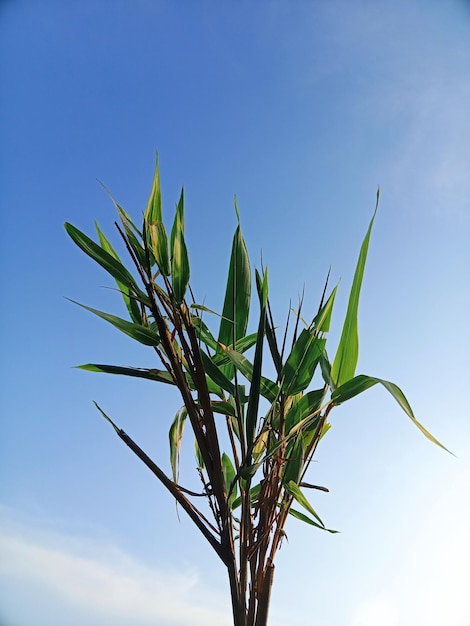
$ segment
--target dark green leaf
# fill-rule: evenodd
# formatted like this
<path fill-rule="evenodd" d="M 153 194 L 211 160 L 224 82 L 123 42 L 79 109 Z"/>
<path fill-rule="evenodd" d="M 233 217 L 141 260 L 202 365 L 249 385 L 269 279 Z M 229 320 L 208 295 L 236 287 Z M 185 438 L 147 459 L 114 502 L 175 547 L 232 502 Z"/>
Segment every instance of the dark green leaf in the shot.
<path fill-rule="evenodd" d="M 310 383 L 313 377 L 326 343 L 325 339 L 317 335 L 315 330 L 304 329 L 299 335 L 285 364 L 281 373 L 282 387 L 284 392 L 288 395 L 294 395 L 306 389 Z"/>
<path fill-rule="evenodd" d="M 168 384 L 175 384 L 169 372 L 165 370 L 124 367 L 111 365 L 97 364 L 85 364 L 76 367 L 86 371 L 130 376 Z"/>
<path fill-rule="evenodd" d="M 210 356 L 201 350 L 200 352 L 203 363 L 204 369 L 208 377 L 217 385 L 232 395 L 236 395 L 236 390 L 234 385 L 222 372 L 217 365 L 215 365 Z"/>
<path fill-rule="evenodd" d="M 69 299 L 70 301 L 100 317 L 110 323 L 121 331 L 142 344 L 150 346 L 156 346 L 160 344 L 160 339 L 157 333 L 148 327 L 133 323 L 115 316 L 92 308 Z"/>
<path fill-rule="evenodd" d="M 110 254 L 103 249 L 86 235 L 69 223 L 65 223 L 65 229 L 74 242 L 89 256 L 94 260 L 118 281 L 129 287 L 134 287 L 135 283 L 132 276 L 123 265 Z"/>
<path fill-rule="evenodd" d="M 121 293 L 131 318 L 135 323 L 141 324 L 142 318 L 139 307 L 131 291 L 128 286 L 118 280 L 116 280 L 117 285 Z M 95 225 L 102 249 L 109 253 L 112 256 L 120 263 L 121 262 L 117 254 L 108 240 L 100 229 L 98 224 L 95 220 Z"/>
<path fill-rule="evenodd" d="M 236 411 L 234 406 L 228 402 L 224 401 L 211 401 L 211 405 L 214 412 L 225 415 L 236 416 Z"/>
<path fill-rule="evenodd" d="M 246 417 L 246 437 L 248 449 L 251 447 L 255 436 L 259 405 L 261 385 L 261 378 L 264 336 L 265 332 L 267 295 L 267 272 L 266 270 L 262 279 L 256 270 L 256 278 L 260 303 L 260 318 L 258 327 L 257 338 L 249 396 Z"/>
<path fill-rule="evenodd" d="M 253 377 L 253 365 L 248 360 L 248 359 L 238 352 L 226 346 L 219 344 L 219 346 L 224 353 L 243 375 L 251 382 Z M 272 403 L 277 399 L 279 392 L 279 387 L 272 381 L 262 376 L 260 378 L 260 394 Z"/>

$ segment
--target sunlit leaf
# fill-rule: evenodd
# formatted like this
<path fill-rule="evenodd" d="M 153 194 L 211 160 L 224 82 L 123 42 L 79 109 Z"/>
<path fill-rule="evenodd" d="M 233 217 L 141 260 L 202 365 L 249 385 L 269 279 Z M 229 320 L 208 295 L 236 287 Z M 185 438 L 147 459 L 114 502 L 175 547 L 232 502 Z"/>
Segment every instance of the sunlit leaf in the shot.
<path fill-rule="evenodd" d="M 145 214 L 145 219 L 148 224 L 153 223 L 162 222 L 162 202 L 160 186 L 160 182 L 158 160 L 158 155 L 157 153 L 153 182 Z"/>
<path fill-rule="evenodd" d="M 302 513 L 296 510 L 291 508 L 288 513 L 297 519 L 327 532 L 334 534 L 338 533 L 340 531 L 329 529 L 321 525 L 314 521 L 310 518 Z"/>
<path fill-rule="evenodd" d="M 285 417 L 285 432 L 288 433 L 296 425 L 307 417 L 316 413 L 321 405 L 325 396 L 325 390 L 323 389 L 313 391 L 309 392 L 302 396 L 298 400 L 294 400 L 291 407 Z"/>
<path fill-rule="evenodd" d="M 423 427 L 423 425 L 416 419 L 410 406 L 405 396 L 399 387 L 393 383 L 382 379 L 364 375 L 359 375 L 348 381 L 336 389 L 332 394 L 332 401 L 336 404 L 340 404 L 367 390 L 378 383 L 384 386 L 395 399 L 407 415 L 423 434 L 431 441 L 447 451 L 451 452 Z"/>
<path fill-rule="evenodd" d="M 248 254 L 240 225 L 238 225 L 233 238 L 232 248 L 224 302 L 219 331 L 218 340 L 221 344 L 234 347 L 236 341 L 245 336 L 249 314 L 251 290 L 251 272 Z M 233 368 L 230 364 L 225 366 L 225 373 L 230 380 L 233 376 Z"/>
<path fill-rule="evenodd" d="M 304 463 L 305 449 L 304 437 L 300 431 L 294 440 L 289 443 L 286 449 L 285 456 L 285 462 L 286 462 L 282 476 L 282 483 L 285 484 L 291 482 L 291 481 L 297 485 L 300 479 Z"/>
<path fill-rule="evenodd" d="M 178 411 L 173 421 L 169 431 L 170 457 L 172 472 L 174 482 L 178 482 L 179 478 L 179 472 L 180 452 L 182 440 L 187 413 L 186 409 L 184 407 Z"/>
<path fill-rule="evenodd" d="M 319 523 L 324 529 L 324 524 L 300 489 L 297 484 L 291 481 L 284 485 L 284 488 L 288 494 L 292 496 L 296 501 L 312 515 Z"/>
<path fill-rule="evenodd" d="M 190 276 L 190 272 L 189 261 L 184 236 L 184 192 L 182 189 L 180 200 L 177 207 L 171 235 L 171 246 L 172 250 L 171 269 L 172 284 L 174 296 L 177 303 L 181 304 L 185 296 L 186 291 Z"/>
<path fill-rule="evenodd" d="M 296 341 L 288 358 L 281 372 L 282 388 L 285 393 L 289 395 L 294 395 L 306 389 L 310 383 L 313 377 L 326 343 L 325 339 L 318 336 L 314 330 L 307 329 L 303 329 Z"/>
<path fill-rule="evenodd" d="M 233 482 L 236 474 L 235 469 L 229 456 L 225 453 L 223 453 L 222 458 L 222 468 L 224 477 L 226 493 L 229 494 Z M 237 496 L 237 486 L 235 482 L 230 495 L 229 502 L 229 507 L 232 509 L 233 503 Z"/>
<path fill-rule="evenodd" d="M 170 263 L 168 251 L 168 241 L 165 228 L 162 222 L 152 222 L 148 224 L 152 246 L 153 254 L 159 270 L 163 276 L 170 276 Z"/>
<path fill-rule="evenodd" d="M 358 308 L 361 289 L 368 250 L 370 237 L 378 206 L 380 193 L 378 189 L 375 210 L 361 248 L 350 293 L 347 310 L 341 336 L 331 371 L 331 376 L 336 385 L 339 386 L 353 377 L 357 366 L 359 346 L 358 333 Z"/>

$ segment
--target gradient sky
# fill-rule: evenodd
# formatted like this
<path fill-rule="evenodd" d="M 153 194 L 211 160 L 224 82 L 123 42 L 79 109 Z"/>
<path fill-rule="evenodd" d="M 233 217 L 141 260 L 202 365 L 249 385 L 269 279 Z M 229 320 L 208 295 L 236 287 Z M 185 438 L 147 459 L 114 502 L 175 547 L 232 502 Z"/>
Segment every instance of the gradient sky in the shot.
<path fill-rule="evenodd" d="M 0 625 L 6 626 L 229 626 L 231 613 L 224 568 L 182 512 L 179 521 L 171 498 L 92 407 L 93 399 L 153 457 L 169 469 L 167 431 L 180 402 L 174 392 L 148 383 L 80 372 L 73 365 L 90 362 L 153 366 L 151 353 L 63 298 L 67 297 L 122 315 L 122 303 L 109 288 L 113 281 L 71 243 L 62 226 L 68 220 L 91 235 L 95 218 L 110 237 L 113 231 L 114 209 L 96 179 L 102 180 L 131 215 L 140 216 L 150 190 L 156 148 L 159 152 L 165 215 L 171 220 L 181 185 L 185 185 L 187 234 L 194 292 L 210 307 L 220 309 L 235 218 L 232 199 L 235 193 L 253 265 L 268 264 L 274 314 L 280 321 L 305 284 L 305 312 L 314 313 L 330 263 L 334 282 L 341 279 L 329 349 L 338 339 L 357 254 L 373 210 L 378 183 L 383 194 L 372 237 L 361 302 L 359 372 L 392 380 L 403 388 L 419 420 L 455 454 L 456 458 L 427 442 L 386 392 L 375 388 L 333 412 L 331 431 L 321 445 L 310 477 L 331 490 L 314 496 L 313 503 L 327 525 L 342 531 L 337 535 L 322 534 L 293 519 L 277 561 L 270 622 L 271 626 L 470 626 L 470 539 L 469 292 L 470 134 L 470 5 L 463 0 L 365 0 L 223 2 L 196 0 L 79 0 L 4 0 L 0 5 L 1 109 L 2 401 L 0 452 Z M 187 482 L 194 468 L 190 435 L 183 446 L 182 476 Z"/>

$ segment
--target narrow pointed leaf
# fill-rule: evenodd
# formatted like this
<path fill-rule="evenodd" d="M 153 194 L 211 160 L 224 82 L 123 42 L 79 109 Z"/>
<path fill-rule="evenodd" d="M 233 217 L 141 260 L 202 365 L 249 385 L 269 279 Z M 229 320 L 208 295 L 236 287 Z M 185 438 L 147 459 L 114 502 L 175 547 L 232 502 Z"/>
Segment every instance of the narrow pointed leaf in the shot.
<path fill-rule="evenodd" d="M 317 332 L 321 332 L 325 333 L 329 331 L 334 302 L 337 291 L 337 285 L 333 290 L 329 297 L 327 301 L 320 310 L 314 319 L 311 326 L 317 330 Z"/>
<path fill-rule="evenodd" d="M 125 284 L 118 280 L 116 280 L 117 285 L 121 293 L 127 309 L 133 321 L 140 324 L 142 321 L 141 313 L 138 305 L 134 297 L 130 288 Z M 112 256 L 120 263 L 122 264 L 119 257 L 112 246 L 99 227 L 98 223 L 95 220 L 95 225 L 102 249 L 109 253 Z"/>
<path fill-rule="evenodd" d="M 92 372 L 104 373 L 141 378 L 157 382 L 174 385 L 175 384 L 169 372 L 165 370 L 125 367 L 101 364 L 84 364 L 76 367 L 79 369 Z"/>
<path fill-rule="evenodd" d="M 331 376 L 336 385 L 339 386 L 354 377 L 358 359 L 359 344 L 358 335 L 358 313 L 359 301 L 361 289 L 371 233 L 378 207 L 379 197 L 379 192 L 378 190 L 375 210 L 361 248 L 350 293 L 347 310 L 341 336 L 331 371 Z"/>
<path fill-rule="evenodd" d="M 153 330 L 151 328 L 134 323 L 128 321 L 110 314 L 92 308 L 69 299 L 70 301 L 100 317 L 114 326 L 121 331 L 142 344 L 150 346 L 156 346 L 160 344 L 160 339 L 157 333 Z"/>
<path fill-rule="evenodd" d="M 324 338 L 317 336 L 316 331 L 308 329 L 304 329 L 299 335 L 285 364 L 281 373 L 282 387 L 284 392 L 288 395 L 294 395 L 306 389 L 310 383 L 313 377 L 326 343 Z"/>
<path fill-rule="evenodd" d="M 170 461 L 172 472 L 174 482 L 178 482 L 179 476 L 179 472 L 180 452 L 187 412 L 185 408 L 178 411 L 173 421 L 169 431 L 170 457 Z"/>
<path fill-rule="evenodd" d="M 226 377 L 218 366 L 212 361 L 211 357 L 201 350 L 200 352 L 203 363 L 204 369 L 208 377 L 217 385 L 226 391 L 231 395 L 235 395 L 236 393 L 235 385 Z"/>
<path fill-rule="evenodd" d="M 129 287 L 134 286 L 135 284 L 133 277 L 124 266 L 95 242 L 70 223 L 65 223 L 65 229 L 74 242 L 79 247 L 117 280 Z"/>
<path fill-rule="evenodd" d="M 158 153 L 156 156 L 156 162 L 153 182 L 145 214 L 145 219 L 147 223 L 162 222 L 162 203 L 160 186 L 160 182 L 158 160 Z"/>
<path fill-rule="evenodd" d="M 231 460 L 229 456 L 225 453 L 223 453 L 222 458 L 222 468 L 224 477 L 225 487 L 227 495 L 229 494 L 231 486 L 235 477 L 236 473 Z M 232 509 L 233 503 L 237 496 L 237 486 L 235 482 L 229 500 L 229 507 Z"/>
<path fill-rule="evenodd" d="M 219 343 L 219 346 L 224 353 L 243 375 L 251 382 L 253 378 L 253 365 L 248 360 L 248 359 L 238 352 L 230 348 Z M 260 394 L 272 403 L 276 400 L 279 394 L 279 387 L 272 381 L 262 376 L 260 378 Z"/>
<path fill-rule="evenodd" d="M 260 318 L 258 327 L 257 338 L 250 389 L 249 398 L 246 416 L 246 436 L 248 449 L 250 448 L 254 440 L 258 415 L 261 385 L 261 378 L 263 351 L 263 346 L 265 331 L 266 315 L 267 293 L 267 272 L 265 272 L 263 278 L 256 272 L 257 287 L 260 300 Z"/>
<path fill-rule="evenodd" d="M 299 487 L 292 481 L 291 481 L 284 485 L 286 492 L 290 495 L 304 508 L 319 522 L 324 529 L 325 527 L 322 521 L 308 501 L 304 495 Z"/>
<path fill-rule="evenodd" d="M 286 463 L 284 467 L 284 471 L 282 477 L 282 483 L 285 485 L 291 481 L 297 485 L 299 483 L 304 463 L 305 447 L 304 438 L 301 432 L 299 432 L 294 440 L 289 443 L 286 449 L 285 458 Z"/>
<path fill-rule="evenodd" d="M 104 373 L 141 378 L 157 382 L 174 385 L 175 383 L 170 373 L 164 370 L 127 367 L 99 364 L 85 364 L 76 367 L 79 369 L 92 372 Z M 212 380 L 207 379 L 209 392 L 222 397 L 223 393 L 220 387 L 214 384 Z M 192 379 L 189 375 L 186 375 L 188 384 L 193 391 L 195 388 Z"/>
<path fill-rule="evenodd" d="M 423 427 L 423 425 L 416 419 L 410 406 L 405 396 L 399 387 L 391 382 L 381 379 L 364 375 L 359 375 L 348 381 L 336 389 L 332 394 L 332 401 L 336 404 L 340 404 L 348 400 L 379 383 L 385 387 L 398 403 L 415 425 L 428 439 L 448 452 L 451 452 Z"/>
<path fill-rule="evenodd" d="M 181 304 L 184 298 L 190 276 L 190 272 L 189 261 L 184 236 L 184 198 L 182 190 L 180 200 L 176 212 L 171 237 L 172 258 L 171 263 L 171 272 L 173 292 L 177 304 Z"/>
<path fill-rule="evenodd" d="M 170 276 L 170 263 L 168 251 L 168 241 L 165 228 L 162 222 L 150 222 L 148 225 L 152 247 L 152 251 L 158 268 L 162 275 L 166 276 Z"/>
<path fill-rule="evenodd" d="M 325 396 L 325 389 L 321 389 L 313 391 L 307 393 L 293 403 L 285 417 L 285 432 L 289 433 L 292 428 L 307 417 L 316 413 L 320 407 Z"/>
<path fill-rule="evenodd" d="M 247 327 L 249 314 L 251 291 L 251 272 L 248 254 L 240 225 L 238 225 L 234 234 L 225 296 L 218 337 L 218 341 L 224 345 L 233 347 L 237 341 L 245 335 Z M 225 368 L 227 377 L 231 379 L 233 375 L 233 366 L 229 364 Z"/>
<path fill-rule="evenodd" d="M 339 532 L 335 530 L 329 529 L 321 525 L 314 521 L 310 518 L 302 513 L 296 510 L 291 508 L 288 513 L 297 519 L 322 530 L 330 533 L 335 534 Z"/>
<path fill-rule="evenodd" d="M 93 401 L 93 403 L 98 410 L 105 419 L 106 420 L 112 425 L 115 431 L 115 432 L 119 434 L 120 430 L 120 429 L 111 419 L 95 401 Z"/>

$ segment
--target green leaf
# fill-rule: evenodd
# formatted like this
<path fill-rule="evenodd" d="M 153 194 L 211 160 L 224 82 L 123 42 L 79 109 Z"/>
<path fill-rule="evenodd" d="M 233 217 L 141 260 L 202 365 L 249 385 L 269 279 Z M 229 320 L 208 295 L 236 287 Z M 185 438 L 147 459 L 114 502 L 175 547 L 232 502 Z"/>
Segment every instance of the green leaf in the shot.
<path fill-rule="evenodd" d="M 317 523 L 302 513 L 296 510 L 291 508 L 288 513 L 297 519 L 327 532 L 334 534 L 340 532 L 335 530 L 325 528 L 324 526 Z"/>
<path fill-rule="evenodd" d="M 210 356 L 202 350 L 200 352 L 205 372 L 210 379 L 217 385 L 232 395 L 236 395 L 236 391 L 235 386 L 224 374 L 221 370 L 213 361 Z"/>
<path fill-rule="evenodd" d="M 180 452 L 182 440 L 187 413 L 186 409 L 184 407 L 178 411 L 173 421 L 169 431 L 170 457 L 171 468 L 172 468 L 173 481 L 177 483 L 179 478 L 179 474 Z"/>
<path fill-rule="evenodd" d="M 153 222 L 148 224 L 148 229 L 149 229 L 153 255 L 157 264 L 158 268 L 162 275 L 166 276 L 170 276 L 170 264 L 168 250 L 168 241 L 165 228 L 162 222 Z"/>
<path fill-rule="evenodd" d="M 65 229 L 74 242 L 79 247 L 118 281 L 137 292 L 134 280 L 132 276 L 122 264 L 86 235 L 69 223 L 65 223 Z"/>
<path fill-rule="evenodd" d="M 325 339 L 318 336 L 315 330 L 303 329 L 296 341 L 281 373 L 282 388 L 286 395 L 294 395 L 306 389 L 313 377 L 326 343 Z"/>
<path fill-rule="evenodd" d="M 256 278 L 258 291 L 260 302 L 260 315 L 252 374 L 246 417 L 246 437 L 248 449 L 250 448 L 254 440 L 258 415 L 259 404 L 261 388 L 261 378 L 263 351 L 263 346 L 265 331 L 266 315 L 267 293 L 267 271 L 264 272 L 263 279 L 256 270 Z"/>
<path fill-rule="evenodd" d="M 101 414 L 113 427 L 116 433 L 118 434 L 122 431 L 101 408 L 94 400 L 93 403 L 98 410 Z"/>
<path fill-rule="evenodd" d="M 292 428 L 307 417 L 316 413 L 320 407 L 325 396 L 326 390 L 320 388 L 319 390 L 311 391 L 307 393 L 294 402 L 285 417 L 285 432 L 289 433 Z"/>
<path fill-rule="evenodd" d="M 331 397 L 334 404 L 340 404 L 365 391 L 378 383 L 384 386 L 394 398 L 419 430 L 431 441 L 445 450 L 451 452 L 423 427 L 423 425 L 416 419 L 410 406 L 405 396 L 399 387 L 393 383 L 382 379 L 364 375 L 359 375 L 346 382 L 342 385 L 336 388 Z"/>
<path fill-rule="evenodd" d="M 251 291 L 251 269 L 246 245 L 242 235 L 241 228 L 238 224 L 233 239 L 229 269 L 222 315 L 219 331 L 218 340 L 221 344 L 233 347 L 238 340 L 245 336 L 248 322 Z M 233 366 L 227 365 L 224 372 L 230 380 L 233 376 Z"/>
<path fill-rule="evenodd" d="M 269 300 L 267 306 L 266 329 L 266 335 L 272 358 L 276 371 L 278 379 L 279 381 L 280 379 L 282 368 L 282 359 L 280 354 L 274 327 Z"/>
<path fill-rule="evenodd" d="M 133 296 L 131 289 L 126 285 L 118 280 L 116 280 L 117 285 L 121 293 L 131 318 L 135 322 L 141 324 L 142 318 L 140 310 L 135 298 Z M 112 256 L 120 263 L 121 262 L 119 257 L 108 240 L 100 229 L 98 224 L 95 220 L 95 225 L 102 249 L 109 253 Z"/>
<path fill-rule="evenodd" d="M 311 326 L 314 327 L 317 332 L 325 333 L 329 331 L 330 326 L 333 307 L 337 290 L 337 285 L 333 290 L 324 306 L 320 310 L 314 319 Z"/>
<path fill-rule="evenodd" d="M 202 455 L 196 438 L 194 440 L 196 458 L 199 470 L 203 470 L 205 466 L 204 460 Z"/>
<path fill-rule="evenodd" d="M 228 495 L 233 482 L 236 475 L 236 473 L 231 460 L 227 454 L 223 452 L 222 459 L 222 468 L 224 477 L 225 487 L 227 495 Z M 233 503 L 237 496 L 237 486 L 235 482 L 228 502 L 231 509 L 233 507 Z"/>
<path fill-rule="evenodd" d="M 102 318 L 133 339 L 145 345 L 152 346 L 156 346 L 160 344 L 160 339 L 157 333 L 148 327 L 133 323 L 115 316 L 95 309 L 79 303 L 73 300 L 67 298 L 68 300 L 89 311 Z"/>
<path fill-rule="evenodd" d="M 171 235 L 172 260 L 171 265 L 172 286 L 175 299 L 178 304 L 182 303 L 185 295 L 190 275 L 190 270 L 188 256 L 184 236 L 184 193 L 182 189 L 180 200 L 177 207 Z"/>
<path fill-rule="evenodd" d="M 119 375 L 141 378 L 157 382 L 161 382 L 167 384 L 175 384 L 169 372 L 165 370 L 124 367 L 111 365 L 97 364 L 84 364 L 76 367 L 80 369 L 91 372 L 105 373 Z"/>
<path fill-rule="evenodd" d="M 282 478 L 282 482 L 284 485 L 292 481 L 293 483 L 298 484 L 299 482 L 304 464 L 305 448 L 304 438 L 302 432 L 299 432 L 294 440 L 287 445 L 285 456 L 286 463 L 284 467 Z"/>
<path fill-rule="evenodd" d="M 157 382 L 174 385 L 175 383 L 170 373 L 166 370 L 124 367 L 111 365 L 95 364 L 85 364 L 76 367 L 79 369 L 92 372 L 104 373 L 141 378 Z M 209 392 L 222 397 L 223 393 L 220 387 L 216 385 L 209 378 L 207 381 Z M 186 373 L 186 378 L 189 386 L 193 391 L 195 388 L 191 377 Z"/>
<path fill-rule="evenodd" d="M 304 508 L 316 519 L 323 528 L 325 527 L 322 521 L 308 501 L 296 483 L 290 481 L 284 485 L 286 492 L 290 495 Z"/>
<path fill-rule="evenodd" d="M 145 221 L 149 224 L 163 221 L 162 216 L 162 203 L 160 186 L 160 182 L 158 160 L 158 152 L 156 158 L 156 162 L 153 181 L 150 195 L 145 213 Z"/>
<path fill-rule="evenodd" d="M 336 385 L 339 386 L 353 377 L 357 366 L 359 346 L 358 333 L 358 308 L 361 289 L 368 250 L 370 237 L 378 206 L 380 194 L 378 189 L 375 210 L 361 248 L 350 293 L 346 315 L 339 343 L 331 371 L 331 376 Z"/>
<path fill-rule="evenodd" d="M 224 401 L 211 401 L 211 405 L 214 412 L 225 415 L 236 416 L 236 411 L 234 406 L 228 402 Z"/>
<path fill-rule="evenodd" d="M 253 504 L 258 498 L 261 488 L 261 483 L 256 485 L 250 489 L 250 502 Z M 242 498 L 243 497 L 239 496 L 232 502 L 232 510 L 234 510 L 240 506 L 241 504 Z"/>
<path fill-rule="evenodd" d="M 230 360 L 245 377 L 251 382 L 253 378 L 253 365 L 248 360 L 248 359 L 238 352 L 230 348 L 219 343 L 219 347 Z M 279 387 L 272 381 L 262 376 L 260 378 L 260 394 L 272 403 L 277 399 L 279 392 Z"/>

